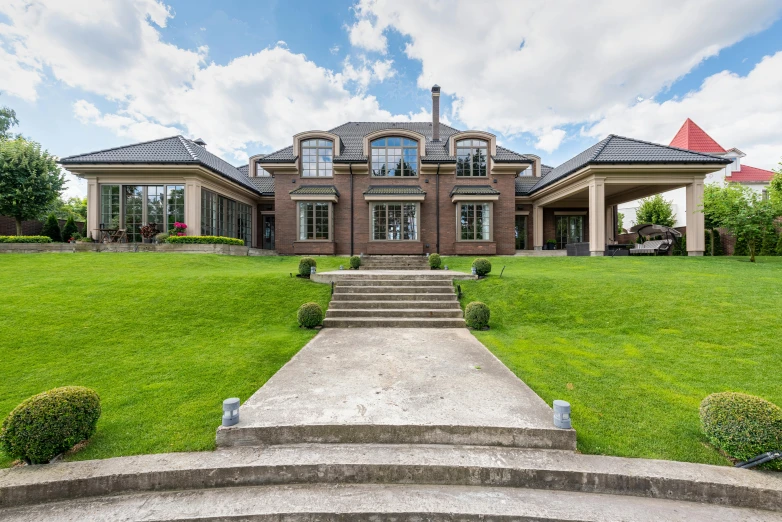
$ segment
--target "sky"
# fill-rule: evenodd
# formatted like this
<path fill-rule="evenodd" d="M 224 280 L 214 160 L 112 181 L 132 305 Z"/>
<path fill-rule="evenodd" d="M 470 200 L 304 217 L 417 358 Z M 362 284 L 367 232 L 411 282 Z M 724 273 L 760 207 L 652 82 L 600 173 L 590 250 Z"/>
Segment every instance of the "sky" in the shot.
<path fill-rule="evenodd" d="M 431 121 L 431 85 L 442 86 L 441 121 L 458 128 L 487 130 L 498 136 L 498 143 L 518 152 L 537 154 L 554 167 L 611 133 L 667 144 L 688 116 L 726 148 L 737 147 L 747 154 L 746 164 L 774 169 L 782 158 L 782 0 L 625 0 L 497 1 L 455 0 L 237 1 L 175 0 L 1 0 L 0 5 L 0 105 L 14 109 L 21 124 L 16 130 L 60 157 L 174 135 L 205 139 L 210 150 L 239 167 L 251 155 L 271 152 L 291 144 L 293 134 L 309 130 L 327 130 L 348 121 Z M 66 196 L 87 194 L 84 182 L 70 174 Z"/>

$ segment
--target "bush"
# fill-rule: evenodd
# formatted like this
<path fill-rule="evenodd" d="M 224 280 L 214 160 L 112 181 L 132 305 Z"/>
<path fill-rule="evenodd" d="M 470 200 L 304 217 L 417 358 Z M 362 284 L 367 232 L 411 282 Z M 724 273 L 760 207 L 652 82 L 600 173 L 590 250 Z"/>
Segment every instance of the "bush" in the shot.
<path fill-rule="evenodd" d="M 52 239 L 47 236 L 0 236 L 0 243 L 51 243 Z"/>
<path fill-rule="evenodd" d="M 776 232 L 774 229 L 768 231 L 764 234 L 760 250 L 758 255 L 763 256 L 772 256 L 776 254 L 776 245 L 778 240 Z"/>
<path fill-rule="evenodd" d="M 50 237 L 53 242 L 62 242 L 62 236 L 61 231 L 58 220 L 54 214 L 50 214 L 47 218 L 46 222 L 44 223 L 41 235 Z"/>
<path fill-rule="evenodd" d="M 488 306 L 482 302 L 475 301 L 468 304 L 465 310 L 465 319 L 467 326 L 476 329 L 482 329 L 488 325 L 490 317 L 490 311 Z"/>
<path fill-rule="evenodd" d="M 745 461 L 765 452 L 782 449 L 782 409 L 770 402 L 758 397 L 740 393 L 725 392 L 712 394 L 702 401 L 700 408 L 700 416 L 703 431 L 710 443 L 732 458 Z M 782 461 L 777 460 L 764 465 L 767 469 L 782 470 Z"/>
<path fill-rule="evenodd" d="M 77 239 L 76 235 L 79 235 L 78 228 L 74 220 L 73 216 L 69 216 L 62 230 L 62 237 L 63 241 L 68 241 L 72 238 Z"/>
<path fill-rule="evenodd" d="M 686 234 L 683 234 L 678 240 L 678 242 L 675 241 L 672 250 L 672 255 L 677 256 L 688 256 L 687 251 Z"/>
<path fill-rule="evenodd" d="M 308 302 L 300 306 L 297 315 L 298 325 L 308 328 L 313 328 L 321 324 L 323 320 L 323 312 L 320 306 L 316 303 L 312 302 Z"/>
<path fill-rule="evenodd" d="M 782 256 L 782 233 L 781 233 L 777 242 L 776 249 L 776 255 L 778 256 Z"/>
<path fill-rule="evenodd" d="M 85 387 L 71 386 L 53 389 L 34 396 L 24 401 L 11 412 L 5 420 L 0 431 L 0 448 L 10 457 L 24 460 L 30 463 L 45 463 L 61 453 L 70 449 L 76 444 L 91 437 L 95 431 L 97 422 L 101 414 L 100 399 L 96 392 Z"/>
<path fill-rule="evenodd" d="M 358 269 L 361 265 L 361 258 L 358 256 L 353 255 L 349 259 L 349 264 L 351 269 Z"/>
<path fill-rule="evenodd" d="M 745 238 L 741 237 L 736 239 L 734 249 L 733 256 L 749 256 L 749 250 L 747 242 Z"/>
<path fill-rule="evenodd" d="M 440 269 L 442 264 L 442 260 L 440 255 L 436 253 L 433 253 L 429 255 L 429 257 L 428 262 L 431 269 Z"/>
<path fill-rule="evenodd" d="M 722 244 L 722 240 L 719 232 L 716 228 L 712 231 L 712 235 L 714 244 L 714 256 L 720 256 L 724 255 Z M 706 243 L 706 249 L 709 250 L 711 249 L 711 243 Z"/>
<path fill-rule="evenodd" d="M 241 239 L 218 236 L 170 236 L 165 239 L 165 241 L 170 244 L 223 244 L 243 246 L 245 242 Z"/>
<path fill-rule="evenodd" d="M 311 272 L 310 267 L 317 267 L 315 259 L 308 257 L 304 257 L 300 259 L 298 271 L 300 276 L 305 277 L 309 277 Z"/>
<path fill-rule="evenodd" d="M 491 272 L 491 264 L 489 260 L 485 258 L 478 258 L 473 261 L 472 267 L 474 267 L 478 276 L 485 276 Z"/>
<path fill-rule="evenodd" d="M 169 234 L 167 232 L 163 232 L 158 234 L 154 238 L 160 243 L 167 242 L 165 241 L 169 238 Z"/>

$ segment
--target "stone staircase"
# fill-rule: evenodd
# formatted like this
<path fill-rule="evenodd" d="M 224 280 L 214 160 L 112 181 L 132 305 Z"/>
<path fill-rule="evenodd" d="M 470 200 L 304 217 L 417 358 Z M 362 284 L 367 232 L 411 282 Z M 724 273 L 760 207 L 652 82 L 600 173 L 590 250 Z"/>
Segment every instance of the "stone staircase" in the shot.
<path fill-rule="evenodd" d="M 333 296 L 323 323 L 324 327 L 395 327 L 438 328 L 460 328 L 466 326 L 450 275 L 436 273 L 423 275 L 393 274 L 372 274 L 364 273 L 357 277 L 341 280 L 335 283 Z"/>
<path fill-rule="evenodd" d="M 362 257 L 362 263 L 359 270 L 430 270 L 427 258 L 421 255 L 368 255 Z"/>

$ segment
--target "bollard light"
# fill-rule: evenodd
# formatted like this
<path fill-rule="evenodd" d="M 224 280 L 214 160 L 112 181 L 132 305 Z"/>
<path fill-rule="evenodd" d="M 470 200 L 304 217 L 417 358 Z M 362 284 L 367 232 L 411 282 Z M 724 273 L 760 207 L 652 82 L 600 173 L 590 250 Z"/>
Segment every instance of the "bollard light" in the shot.
<path fill-rule="evenodd" d="M 230 398 L 223 401 L 223 407 L 222 426 L 231 426 L 236 425 L 239 421 L 239 414 L 240 398 Z"/>
<path fill-rule="evenodd" d="M 473 275 L 477 275 L 477 271 L 475 266 L 471 267 L 471 274 Z"/>
<path fill-rule="evenodd" d="M 344 270 L 344 265 L 340 265 L 339 268 L 339 270 Z"/>
<path fill-rule="evenodd" d="M 310 269 L 310 274 L 312 275 L 316 273 L 316 268 L 315 266 L 311 266 Z"/>
<path fill-rule="evenodd" d="M 555 427 L 563 429 L 571 429 L 571 407 L 568 402 L 560 400 L 554 400 L 553 404 L 554 416 L 554 423 Z"/>
<path fill-rule="evenodd" d="M 427 252 L 426 254 L 426 258 L 428 259 L 430 255 L 431 254 Z"/>
<path fill-rule="evenodd" d="M 449 270 L 449 269 L 448 265 L 445 265 L 444 268 L 444 270 Z"/>

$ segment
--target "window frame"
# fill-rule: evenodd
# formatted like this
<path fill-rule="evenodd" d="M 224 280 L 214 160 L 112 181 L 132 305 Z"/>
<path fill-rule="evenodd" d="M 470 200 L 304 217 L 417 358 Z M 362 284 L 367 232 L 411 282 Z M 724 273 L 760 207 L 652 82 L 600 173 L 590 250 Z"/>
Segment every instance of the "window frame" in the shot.
<path fill-rule="evenodd" d="M 490 168 L 490 151 L 491 145 L 489 141 L 481 138 L 473 138 L 467 137 L 454 142 L 454 155 L 457 159 L 456 170 L 456 176 L 460 178 L 486 178 L 489 176 Z M 466 149 L 472 151 L 481 150 L 485 150 L 485 174 L 473 174 L 473 168 L 474 164 L 471 157 L 469 162 L 470 168 L 470 174 L 459 173 L 459 149 Z M 462 145 L 466 142 L 470 142 L 470 145 Z M 475 142 L 479 142 L 476 146 Z"/>
<path fill-rule="evenodd" d="M 295 215 L 297 231 L 296 236 L 296 241 L 305 242 L 333 242 L 333 203 L 329 201 L 315 200 L 300 200 L 296 202 L 296 213 Z M 311 237 L 302 238 L 301 205 L 313 205 L 312 211 L 313 213 L 313 227 L 315 227 L 315 216 L 316 205 L 320 204 L 327 205 L 328 219 L 327 227 L 328 237 L 326 238 L 309 238 Z"/>
<path fill-rule="evenodd" d="M 418 140 L 408 137 L 400 135 L 378 136 L 369 142 L 369 169 L 371 177 L 380 179 L 403 178 L 418 178 L 420 171 L 420 144 Z M 384 164 L 388 166 L 388 155 L 389 149 L 400 149 L 401 153 L 400 157 L 403 168 L 406 163 L 405 158 L 405 151 L 413 151 L 415 154 L 415 169 L 413 175 L 404 175 L 405 169 L 402 170 L 403 174 L 391 176 L 387 174 L 383 175 L 375 174 L 374 163 L 374 150 L 383 150 Z M 400 139 L 400 146 L 390 145 L 386 141 L 390 139 Z M 375 143 L 382 140 L 386 142 L 381 146 L 376 146 Z"/>
<path fill-rule="evenodd" d="M 390 242 L 394 243 L 411 242 L 421 242 L 420 235 L 420 210 L 421 206 L 419 201 L 415 201 L 390 200 L 388 201 L 374 201 L 369 203 L 369 236 L 371 242 Z M 401 205 L 400 214 L 400 239 L 388 239 L 388 205 Z M 385 228 L 386 238 L 382 239 L 376 239 L 375 234 L 375 208 L 378 206 L 386 206 L 385 219 Z M 412 239 L 404 239 L 405 229 L 405 205 L 411 205 L 415 207 L 414 229 L 415 237 Z"/>
<path fill-rule="evenodd" d="M 494 206 L 493 201 L 476 201 L 458 201 L 455 206 L 456 208 L 456 242 L 494 242 L 494 232 L 493 228 L 494 214 Z M 462 239 L 462 232 L 461 219 L 462 207 L 466 205 L 479 206 L 487 205 L 489 214 L 489 224 L 488 228 L 489 238 L 476 239 L 476 225 L 477 221 L 474 217 L 473 230 L 473 239 Z"/>
<path fill-rule="evenodd" d="M 333 177 L 334 151 L 334 140 L 314 137 L 302 140 L 299 144 L 300 156 L 299 160 L 301 172 L 301 177 L 310 178 L 328 178 Z M 304 165 L 305 151 L 310 151 L 314 149 L 316 158 L 315 165 L 315 175 L 305 173 Z M 319 161 L 321 154 L 319 151 L 324 151 L 328 149 L 329 162 L 323 162 Z M 321 175 L 321 163 L 328 163 L 330 166 L 329 173 Z M 315 142 L 315 145 L 311 145 L 310 142 Z"/>

